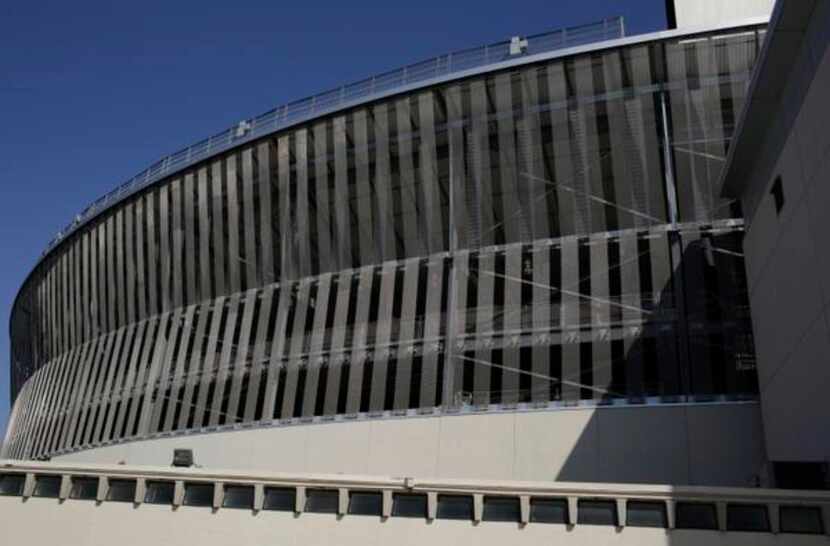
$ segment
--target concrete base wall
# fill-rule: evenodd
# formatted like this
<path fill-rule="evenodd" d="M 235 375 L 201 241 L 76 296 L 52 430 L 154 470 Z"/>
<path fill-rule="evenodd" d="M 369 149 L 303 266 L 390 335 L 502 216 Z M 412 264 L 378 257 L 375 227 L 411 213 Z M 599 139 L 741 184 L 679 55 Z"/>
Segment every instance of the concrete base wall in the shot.
<path fill-rule="evenodd" d="M 174 448 L 193 448 L 197 464 L 209 468 L 244 469 L 248 471 L 339 473 L 386 476 L 418 476 L 442 478 L 641 483 L 735 486 L 753 485 L 765 465 L 759 405 L 752 403 L 686 405 L 575 409 L 472 414 L 274 427 L 149 440 L 87 450 L 54 458 L 55 461 L 149 465 L 170 465 Z"/>
<path fill-rule="evenodd" d="M 794 546 L 826 544 L 827 538 L 822 536 L 776 535 L 769 533 L 752 533 L 654 529 L 629 527 L 623 528 L 586 525 L 569 526 L 532 523 L 522 527 L 515 523 L 436 520 L 429 522 L 421 519 L 354 516 L 338 517 L 333 514 L 295 514 L 283 512 L 262 512 L 254 514 L 247 510 L 221 510 L 214 512 L 209 508 L 180 507 L 174 510 L 169 506 L 128 504 L 70 500 L 60 504 L 56 499 L 31 498 L 24 502 L 18 497 L 0 497 L 0 522 L 4 544 L 70 544 L 76 546 L 121 545 L 196 545 L 205 546 L 237 544 L 334 545 L 450 545 L 465 544 L 488 545 L 533 545 L 550 544 L 644 546 L 670 545 L 745 546 L 789 545 Z"/>

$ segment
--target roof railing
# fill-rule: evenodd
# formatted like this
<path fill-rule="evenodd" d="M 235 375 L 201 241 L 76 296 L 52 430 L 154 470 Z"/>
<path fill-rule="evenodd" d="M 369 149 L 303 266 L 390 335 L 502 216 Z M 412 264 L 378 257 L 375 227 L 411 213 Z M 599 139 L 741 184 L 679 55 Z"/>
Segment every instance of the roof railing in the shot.
<path fill-rule="evenodd" d="M 232 127 L 163 158 L 115 189 L 95 201 L 80 213 L 48 243 L 44 256 L 64 239 L 104 210 L 174 172 L 229 149 L 243 141 L 254 139 L 364 98 L 451 74 L 519 57 L 624 37 L 623 17 L 613 17 L 594 23 L 552 31 L 523 38 L 523 48 L 517 53 L 512 51 L 510 40 L 442 55 L 368 78 L 280 106 L 262 114 L 243 121 Z"/>

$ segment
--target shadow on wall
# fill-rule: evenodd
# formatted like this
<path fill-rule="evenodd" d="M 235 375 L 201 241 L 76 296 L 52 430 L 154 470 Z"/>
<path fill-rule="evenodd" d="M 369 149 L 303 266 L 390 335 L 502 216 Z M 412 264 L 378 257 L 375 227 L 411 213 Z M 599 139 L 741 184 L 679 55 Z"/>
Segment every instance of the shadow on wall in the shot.
<path fill-rule="evenodd" d="M 611 370 L 609 391 L 601 395 L 582 388 L 580 399 L 593 398 L 597 405 L 554 478 L 559 481 L 658 483 L 684 485 L 758 486 L 762 481 L 764 462 L 760 413 L 757 403 L 757 382 L 742 253 L 742 232 L 731 227 L 669 234 L 675 257 L 668 281 L 650 297 L 646 290 L 636 296 L 645 315 L 640 334 L 617 342 L 625 346 L 610 352 L 622 357 L 607 359 Z M 620 309 L 617 318 L 624 322 L 626 309 Z M 593 373 L 603 365 L 596 362 Z"/>

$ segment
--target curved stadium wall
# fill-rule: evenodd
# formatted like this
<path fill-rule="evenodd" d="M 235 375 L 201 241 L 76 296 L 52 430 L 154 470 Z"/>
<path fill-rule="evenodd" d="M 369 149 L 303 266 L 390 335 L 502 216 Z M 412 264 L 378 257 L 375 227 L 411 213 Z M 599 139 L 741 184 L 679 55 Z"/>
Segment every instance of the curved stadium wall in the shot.
<path fill-rule="evenodd" d="M 15 303 L 11 319 L 13 411 L 3 450 L 9 458 L 38 458 L 120 441 L 254 423 L 287 424 L 344 415 L 435 414 L 465 406 L 513 408 L 585 405 L 653 404 L 751 398 L 758 392 L 741 249 L 743 224 L 735 204 L 718 199 L 716 185 L 764 31 L 758 26 L 594 48 L 410 90 L 305 122 L 224 152 L 166 178 L 106 210 L 51 249 L 26 280 Z"/>

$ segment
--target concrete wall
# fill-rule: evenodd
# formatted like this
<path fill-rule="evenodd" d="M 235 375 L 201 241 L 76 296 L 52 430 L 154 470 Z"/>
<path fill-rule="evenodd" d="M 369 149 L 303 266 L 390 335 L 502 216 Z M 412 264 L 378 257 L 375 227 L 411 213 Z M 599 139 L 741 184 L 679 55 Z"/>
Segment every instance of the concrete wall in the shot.
<path fill-rule="evenodd" d="M 167 506 L 114 503 L 97 504 L 92 501 L 70 501 L 60 504 L 54 499 L 31 498 L 24 502 L 18 497 L 0 497 L 0 523 L 4 544 L 70 544 L 74 546 L 129 545 L 156 546 L 252 544 L 365 546 L 394 544 L 398 546 L 430 544 L 434 546 L 463 544 L 490 545 L 527 545 L 534 544 L 652 546 L 664 545 L 751 546 L 783 545 L 794 546 L 827 544 L 825 536 L 776 535 L 769 533 L 752 533 L 654 529 L 627 527 L 621 530 L 613 527 L 582 525 L 575 526 L 531 524 L 522 527 L 514 523 L 435 520 L 429 522 L 420 519 L 390 518 L 383 521 L 375 517 L 348 516 L 340 518 L 331 514 L 295 514 L 283 512 L 262 512 L 255 515 L 246 510 L 221 510 L 213 513 L 209 508 L 181 507 L 175 510 Z"/>
<path fill-rule="evenodd" d="M 776 0 L 668 0 L 674 2 L 677 28 L 687 28 L 710 25 L 762 16 L 769 16 Z"/>
<path fill-rule="evenodd" d="M 601 483 L 556 484 L 524 481 L 426 480 L 419 478 L 378 478 L 344 475 L 230 472 L 193 468 L 111 465 L 67 465 L 54 462 L 23 462 L 0 460 L 2 471 L 25 476 L 24 487 L 13 496 L 0 496 L 0 526 L 3 544 L 65 544 L 80 545 L 255 544 L 306 545 L 445 544 L 522 545 L 526 544 L 599 545 L 736 545 L 804 545 L 827 544 L 827 535 L 800 536 L 789 533 L 779 509 L 790 505 L 818 508 L 826 530 L 830 519 L 830 493 L 745 488 L 684 487 Z M 704 502 L 716 505 L 716 531 L 678 529 L 677 504 L 681 502 Z M 752 503 L 766 507 L 769 529 L 758 532 L 730 531 L 729 506 Z M 645 500 L 665 504 L 665 528 L 640 528 L 630 516 L 631 501 Z M 582 517 L 581 501 L 599 498 L 615 502 L 617 509 L 616 525 L 599 526 L 588 524 Z M 566 523 L 544 524 L 534 521 L 530 510 L 535 498 L 556 498 L 567 500 Z M 443 494 L 461 494 L 472 498 L 473 510 L 462 522 L 436 518 Z M 337 515 L 306 512 L 305 496 L 309 488 L 338 490 Z M 393 507 L 396 493 L 414 493 L 427 496 L 427 511 L 419 518 L 396 517 Z M 294 511 L 282 512 L 263 510 L 263 492 L 269 487 L 289 487 L 296 491 Z M 384 499 L 376 516 L 351 515 L 348 498 L 356 491 L 379 491 Z M 488 496 L 518 499 L 520 509 L 510 522 L 495 522 L 485 516 Z M 145 486 L 148 480 L 173 481 L 176 492 L 170 502 L 160 505 L 143 503 Z M 224 484 L 239 484 L 254 488 L 254 501 L 248 508 L 224 508 Z M 201 483 L 213 487 L 213 506 L 199 507 L 183 506 L 187 483 Z M 63 477 L 59 498 L 33 498 L 37 476 L 47 474 Z M 97 501 L 73 499 L 70 493 L 72 480 L 80 475 L 98 480 Z M 133 503 L 108 500 L 108 489 L 115 480 L 135 480 L 136 491 Z"/>
<path fill-rule="evenodd" d="M 64 462 L 119 463 L 146 465 L 170 465 L 174 447 L 194 448 L 196 462 L 207 468 L 242 468 L 251 471 L 346 473 L 385 476 L 422 476 L 452 478 L 712 485 L 750 485 L 764 466 L 760 417 L 757 403 L 600 408 L 579 408 L 549 411 L 475 414 L 387 420 L 339 422 L 223 432 L 141 441 L 81 451 L 52 459 Z"/>
<path fill-rule="evenodd" d="M 769 113 L 775 117 L 745 192 L 741 197 L 749 226 L 745 242 L 745 250 L 758 364 L 759 381 L 768 454 L 770 461 L 824 461 L 830 459 L 830 403 L 830 267 L 830 174 L 830 109 L 827 99 L 830 94 L 830 51 L 826 46 L 830 29 L 830 2 L 818 2 L 802 50 L 792 61 L 793 70 L 778 111 Z M 782 181 L 785 204 L 779 215 L 770 192 L 772 184 L 779 175 Z"/>

